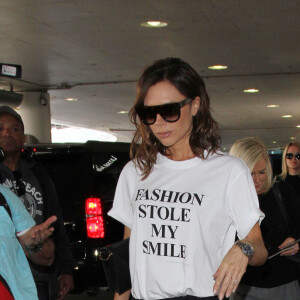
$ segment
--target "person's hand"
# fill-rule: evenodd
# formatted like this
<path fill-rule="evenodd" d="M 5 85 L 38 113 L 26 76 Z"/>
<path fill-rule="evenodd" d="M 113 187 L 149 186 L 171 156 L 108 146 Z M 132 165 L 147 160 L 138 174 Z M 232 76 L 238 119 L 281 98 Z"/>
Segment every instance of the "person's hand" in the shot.
<path fill-rule="evenodd" d="M 295 255 L 299 250 L 299 243 L 296 243 L 291 249 L 283 251 L 283 252 L 279 254 L 282 256 L 288 256 Z M 294 242 L 295 240 L 294 238 L 290 237 L 289 237 L 277 248 L 282 249 L 284 247 L 288 246 L 289 244 Z"/>
<path fill-rule="evenodd" d="M 57 216 L 51 216 L 51 217 L 47 219 L 44 223 L 32 227 L 25 233 L 23 237 L 23 242 L 26 248 L 32 248 L 37 245 L 43 243 L 47 238 L 53 234 L 54 228 L 50 227 L 52 223 L 56 221 L 57 220 Z"/>
<path fill-rule="evenodd" d="M 74 289 L 74 283 L 73 276 L 72 276 L 68 274 L 62 274 L 61 276 L 60 274 L 58 281 L 59 279 L 59 289 L 58 300 L 61 300 L 65 298 L 70 291 Z"/>
<path fill-rule="evenodd" d="M 213 289 L 214 294 L 217 295 L 220 300 L 224 298 L 224 296 L 229 297 L 231 293 L 235 292 L 242 277 L 246 270 L 248 263 L 249 259 L 242 253 L 241 249 L 237 245 L 233 245 L 233 246 L 228 252 L 222 261 L 219 267 L 216 272 L 213 276 L 215 280 L 215 283 Z"/>

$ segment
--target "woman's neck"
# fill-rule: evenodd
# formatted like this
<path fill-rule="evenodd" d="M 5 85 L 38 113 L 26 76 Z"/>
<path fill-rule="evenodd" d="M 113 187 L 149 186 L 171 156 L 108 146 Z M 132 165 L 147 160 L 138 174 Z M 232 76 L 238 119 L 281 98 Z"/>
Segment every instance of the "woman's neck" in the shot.
<path fill-rule="evenodd" d="M 195 157 L 195 156 L 190 147 L 171 147 L 166 149 L 166 155 L 167 155 L 169 159 L 176 161 L 182 161 L 191 159 Z"/>
<path fill-rule="evenodd" d="M 294 174 L 288 174 L 287 177 L 294 178 L 295 178 L 299 177 L 300 179 L 300 175 L 298 174 L 292 175 Z"/>
<path fill-rule="evenodd" d="M 289 175 L 294 176 L 298 175 L 299 177 L 300 173 L 300 169 L 292 169 L 288 171 L 288 173 Z"/>

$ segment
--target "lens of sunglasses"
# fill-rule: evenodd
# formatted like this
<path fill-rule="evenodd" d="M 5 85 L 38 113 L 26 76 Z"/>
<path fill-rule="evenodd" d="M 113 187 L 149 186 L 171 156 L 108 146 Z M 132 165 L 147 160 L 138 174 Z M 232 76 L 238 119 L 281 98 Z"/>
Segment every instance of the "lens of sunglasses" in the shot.
<path fill-rule="evenodd" d="M 299 160 L 300 160 L 300 153 L 295 154 L 291 153 L 287 153 L 286 156 L 287 159 L 293 159 L 294 155 L 296 159 Z"/>
<path fill-rule="evenodd" d="M 155 123 L 157 117 L 158 109 L 154 107 L 145 107 L 144 114 L 144 118 L 141 120 L 147 125 L 151 125 Z"/>
<path fill-rule="evenodd" d="M 180 110 L 181 108 L 179 103 L 173 103 L 171 104 L 167 104 L 161 107 L 161 109 L 159 113 L 165 121 L 170 122 L 176 122 L 180 117 Z"/>

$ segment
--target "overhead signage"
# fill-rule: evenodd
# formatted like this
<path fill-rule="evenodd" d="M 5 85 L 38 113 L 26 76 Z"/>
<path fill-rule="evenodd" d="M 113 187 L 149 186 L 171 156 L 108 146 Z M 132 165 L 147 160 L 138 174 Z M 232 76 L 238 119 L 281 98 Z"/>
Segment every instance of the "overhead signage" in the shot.
<path fill-rule="evenodd" d="M 21 65 L 9 64 L 0 63 L 0 76 L 12 78 L 21 78 L 22 74 L 22 69 Z"/>

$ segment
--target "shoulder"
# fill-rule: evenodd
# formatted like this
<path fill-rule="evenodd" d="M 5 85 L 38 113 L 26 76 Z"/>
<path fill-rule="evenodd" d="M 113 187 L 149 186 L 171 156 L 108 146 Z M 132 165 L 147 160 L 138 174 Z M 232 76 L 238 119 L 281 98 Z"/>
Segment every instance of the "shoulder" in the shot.
<path fill-rule="evenodd" d="M 135 177 L 136 179 L 137 175 L 136 167 L 133 161 L 129 161 L 123 168 L 120 174 L 118 181 L 118 186 L 123 185 L 123 184 L 130 185 L 134 182 L 135 182 Z"/>
<path fill-rule="evenodd" d="M 133 171 L 136 169 L 135 164 L 133 160 L 132 160 L 127 163 L 126 164 L 123 169 L 122 172 L 129 173 L 135 172 Z"/>
<path fill-rule="evenodd" d="M 118 189 L 123 188 L 133 188 L 138 182 L 141 178 L 141 177 L 138 171 L 138 167 L 135 165 L 133 161 L 129 161 L 124 167 L 122 171 L 121 172 L 118 182 Z"/>
<path fill-rule="evenodd" d="M 213 163 L 218 166 L 221 167 L 226 168 L 228 171 L 233 170 L 237 172 L 239 171 L 242 172 L 249 171 L 249 170 L 246 164 L 242 160 L 238 158 L 222 152 L 218 152 L 208 156 L 206 160 L 207 160 L 208 163 Z"/>
<path fill-rule="evenodd" d="M 258 197 L 260 201 L 264 199 L 272 199 L 272 201 L 275 197 L 276 183 L 265 193 L 261 194 L 258 195 Z M 275 191 L 274 189 L 275 187 Z"/>
<path fill-rule="evenodd" d="M 16 198 L 16 195 L 8 188 L 1 184 L 0 185 L 0 193 L 4 195 L 3 196 L 6 198 L 8 197 L 12 198 Z"/>
<path fill-rule="evenodd" d="M 12 210 L 13 211 L 16 209 L 24 209 L 24 206 L 17 196 L 8 188 L 0 184 L 0 193 L 2 194 L 9 206 Z"/>
<path fill-rule="evenodd" d="M 132 160 L 128 162 L 124 167 L 121 173 L 122 174 L 126 175 L 127 176 L 139 176 L 140 174 L 140 170 L 136 162 Z"/>
<path fill-rule="evenodd" d="M 46 170 L 42 164 L 36 161 L 32 160 L 25 162 L 27 163 L 27 167 L 33 170 L 34 171 L 46 173 Z"/>
<path fill-rule="evenodd" d="M 29 161 L 31 162 L 27 162 L 28 164 L 28 168 L 33 172 L 35 176 L 37 176 L 39 180 L 43 180 L 52 181 L 52 180 L 49 175 L 45 167 L 40 163 L 33 160 Z"/>

